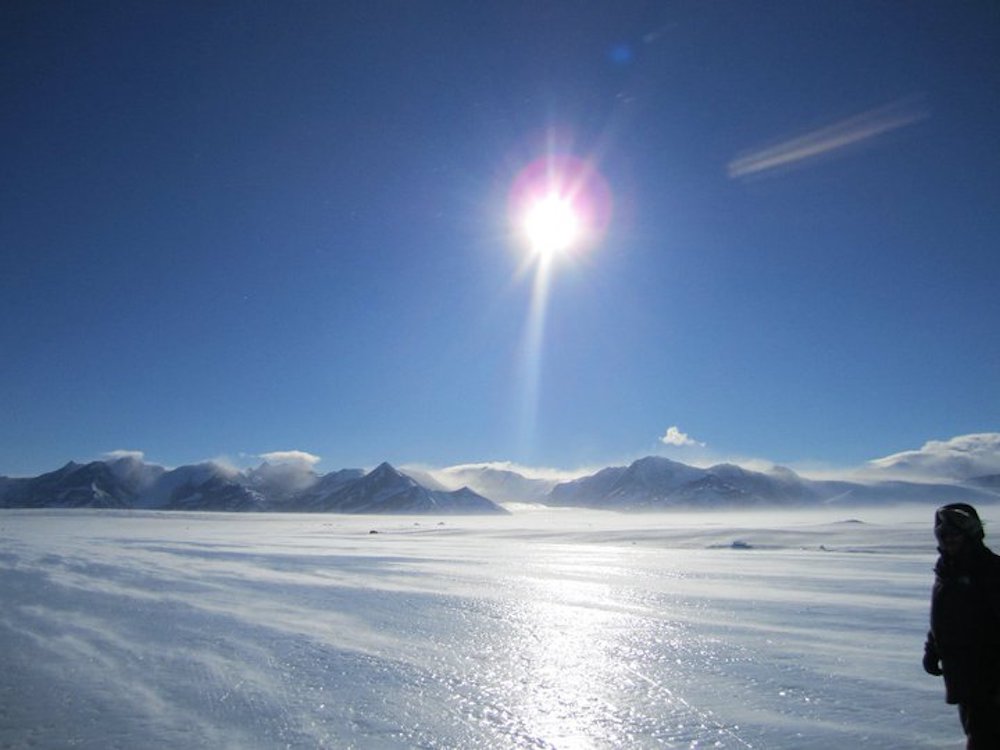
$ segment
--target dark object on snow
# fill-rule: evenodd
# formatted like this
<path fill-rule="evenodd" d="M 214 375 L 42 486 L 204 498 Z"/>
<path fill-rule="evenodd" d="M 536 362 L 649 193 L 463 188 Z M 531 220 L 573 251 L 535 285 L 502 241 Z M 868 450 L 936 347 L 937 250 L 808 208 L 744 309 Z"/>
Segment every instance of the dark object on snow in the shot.
<path fill-rule="evenodd" d="M 1000 588 L 1000 557 L 984 545 L 983 525 L 975 508 L 963 503 L 944 505 L 936 511 L 934 529 L 940 555 L 935 568 L 935 579 L 931 603 L 930 628 L 925 646 L 923 667 L 930 675 L 944 675 L 947 704 L 958 704 L 961 722 L 968 739 L 967 749 L 1000 748 Z"/>

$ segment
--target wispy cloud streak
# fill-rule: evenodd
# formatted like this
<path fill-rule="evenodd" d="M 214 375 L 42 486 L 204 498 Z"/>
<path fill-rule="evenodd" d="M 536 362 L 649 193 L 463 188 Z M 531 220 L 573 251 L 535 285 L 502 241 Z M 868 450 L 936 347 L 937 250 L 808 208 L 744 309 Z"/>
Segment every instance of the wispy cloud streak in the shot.
<path fill-rule="evenodd" d="M 738 178 L 806 161 L 915 123 L 927 118 L 929 113 L 924 97 L 919 94 L 899 99 L 879 107 L 769 147 L 750 152 L 731 161 L 728 166 L 728 173 L 731 178 Z"/>

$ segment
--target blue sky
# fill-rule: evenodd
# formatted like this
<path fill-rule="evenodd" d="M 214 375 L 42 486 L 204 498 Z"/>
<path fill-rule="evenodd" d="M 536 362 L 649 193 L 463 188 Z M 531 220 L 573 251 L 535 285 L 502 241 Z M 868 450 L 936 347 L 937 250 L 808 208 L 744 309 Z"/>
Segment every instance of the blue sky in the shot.
<path fill-rule="evenodd" d="M 564 468 L 610 463 L 650 453 L 758 457 L 786 464 L 850 465 L 956 435 L 995 431 L 1000 423 L 1000 255 L 1000 12 L 995 3 L 893 2 L 243 2 L 10 2 L 0 8 L 0 164 L 0 475 L 33 474 L 118 449 L 142 450 L 152 462 L 175 465 L 223 455 L 239 461 L 275 450 L 302 450 L 322 457 L 322 467 L 505 460 Z M 584 160 L 598 171 L 611 197 L 610 221 L 598 242 L 550 268 L 541 333 L 529 343 L 535 279 L 508 212 L 510 187 L 527 164 L 558 154 Z M 672 448 L 658 440 L 672 426 L 705 446 Z"/>

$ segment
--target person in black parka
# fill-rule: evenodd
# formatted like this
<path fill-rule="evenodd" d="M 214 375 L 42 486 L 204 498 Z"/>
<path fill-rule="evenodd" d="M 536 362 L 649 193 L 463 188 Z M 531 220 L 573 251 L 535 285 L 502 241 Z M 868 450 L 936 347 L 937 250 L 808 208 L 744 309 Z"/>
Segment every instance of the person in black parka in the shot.
<path fill-rule="evenodd" d="M 935 568 L 935 580 L 931 600 L 930 629 L 926 640 L 923 667 L 929 674 L 944 677 L 947 704 L 958 704 L 961 723 L 967 737 L 967 750 L 1000 750 L 1000 557 L 985 546 L 983 525 L 976 510 L 967 503 L 951 503 L 936 510 L 934 530 L 940 555 Z"/>

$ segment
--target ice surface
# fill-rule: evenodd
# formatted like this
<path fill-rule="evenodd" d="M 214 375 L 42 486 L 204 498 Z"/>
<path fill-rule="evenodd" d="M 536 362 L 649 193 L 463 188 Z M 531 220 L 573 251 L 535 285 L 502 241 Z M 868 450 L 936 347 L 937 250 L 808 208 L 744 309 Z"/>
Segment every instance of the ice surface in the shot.
<path fill-rule="evenodd" d="M 943 701 L 942 685 L 920 669 L 934 556 L 929 508 L 911 511 L 867 511 L 629 515 L 573 510 L 522 510 L 508 517 L 418 518 L 311 515 L 199 514 L 114 511 L 1 511 L 0 521 L 0 748 L 646 748 L 960 748 L 958 717 Z"/>

